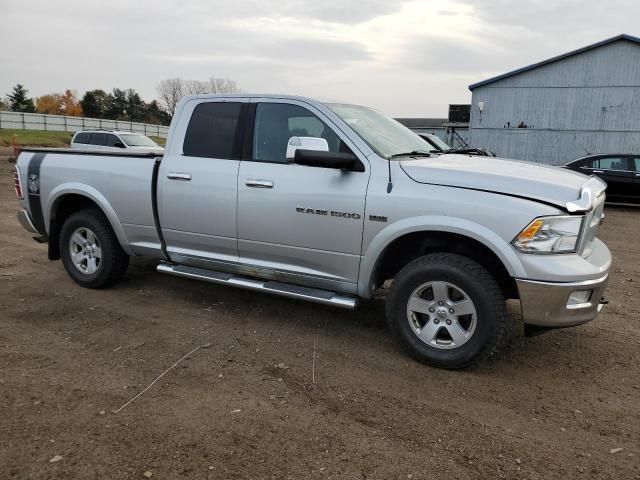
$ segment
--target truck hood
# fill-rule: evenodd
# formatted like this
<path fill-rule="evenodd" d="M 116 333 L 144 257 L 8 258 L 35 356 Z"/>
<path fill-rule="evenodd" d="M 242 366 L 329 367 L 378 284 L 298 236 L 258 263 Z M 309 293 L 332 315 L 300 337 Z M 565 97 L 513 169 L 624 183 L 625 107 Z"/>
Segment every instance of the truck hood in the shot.
<path fill-rule="evenodd" d="M 401 161 L 400 166 L 411 179 L 419 183 L 442 185 L 486 191 L 533 199 L 565 208 L 567 203 L 580 199 L 582 187 L 589 178 L 585 175 L 558 167 L 548 166 L 530 162 L 488 157 L 477 157 L 451 154 L 422 158 L 414 158 Z"/>

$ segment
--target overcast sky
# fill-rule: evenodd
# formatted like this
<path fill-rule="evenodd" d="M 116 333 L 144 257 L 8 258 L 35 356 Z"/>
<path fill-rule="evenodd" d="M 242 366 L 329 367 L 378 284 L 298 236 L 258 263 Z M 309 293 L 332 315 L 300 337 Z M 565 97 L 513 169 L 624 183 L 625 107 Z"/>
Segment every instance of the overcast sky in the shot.
<path fill-rule="evenodd" d="M 180 0 L 112 0 L 108 2 L 85 0 L 2 0 L 0 34 L 0 94 L 5 95 L 15 83 L 23 83 L 34 96 L 71 88 L 81 95 L 88 89 L 134 88 L 147 100 L 155 99 L 158 80 L 177 76 L 189 79 L 233 78 L 246 92 L 287 93 L 371 105 L 393 116 L 446 117 L 449 103 L 469 103 L 468 84 L 622 33 L 640 36 L 640 0 L 412 0 Z"/>

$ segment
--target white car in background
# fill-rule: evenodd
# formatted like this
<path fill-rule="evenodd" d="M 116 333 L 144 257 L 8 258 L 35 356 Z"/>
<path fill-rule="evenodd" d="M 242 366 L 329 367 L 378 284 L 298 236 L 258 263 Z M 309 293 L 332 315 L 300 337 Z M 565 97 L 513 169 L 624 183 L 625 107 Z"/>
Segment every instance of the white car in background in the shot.
<path fill-rule="evenodd" d="M 98 151 L 110 151 L 121 152 L 124 150 L 134 153 L 156 153 L 160 155 L 164 154 L 164 148 L 157 144 L 147 136 L 137 133 L 123 131 L 105 130 L 83 130 L 75 133 L 71 141 L 71 149 Z"/>

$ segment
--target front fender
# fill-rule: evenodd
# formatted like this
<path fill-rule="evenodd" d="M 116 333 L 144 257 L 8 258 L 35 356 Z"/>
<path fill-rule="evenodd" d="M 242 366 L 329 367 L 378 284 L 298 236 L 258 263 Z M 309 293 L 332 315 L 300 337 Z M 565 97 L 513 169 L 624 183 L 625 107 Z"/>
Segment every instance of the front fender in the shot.
<path fill-rule="evenodd" d="M 43 215 L 47 229 L 50 224 L 51 214 L 57 207 L 58 202 L 66 195 L 73 194 L 83 196 L 91 200 L 100 208 L 107 218 L 123 250 L 129 255 L 135 255 L 130 247 L 124 230 L 114 210 L 106 198 L 96 189 L 88 185 L 75 182 L 68 182 L 57 186 L 50 191 L 45 203 Z"/>
<path fill-rule="evenodd" d="M 502 262 L 511 276 L 516 277 L 524 276 L 525 272 L 522 264 L 516 253 L 507 242 L 491 230 L 477 223 L 461 218 L 442 216 L 420 216 L 402 219 L 387 226 L 376 234 L 367 247 L 362 258 L 358 282 L 358 295 L 364 298 L 370 298 L 372 294 L 372 278 L 379 260 L 387 247 L 395 240 L 407 234 L 419 232 L 444 232 L 458 234 L 468 237 L 481 243 L 491 250 Z"/>

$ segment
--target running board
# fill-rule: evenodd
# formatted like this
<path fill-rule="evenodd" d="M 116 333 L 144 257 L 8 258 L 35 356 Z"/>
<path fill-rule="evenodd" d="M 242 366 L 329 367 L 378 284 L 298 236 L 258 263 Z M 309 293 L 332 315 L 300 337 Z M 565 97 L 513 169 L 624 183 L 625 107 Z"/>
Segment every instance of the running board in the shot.
<path fill-rule="evenodd" d="M 157 272 L 214 283 L 238 287 L 250 290 L 259 291 L 292 298 L 348 309 L 355 309 L 357 302 L 356 298 L 343 295 L 330 291 L 295 285 L 269 280 L 264 280 L 241 276 L 228 273 L 169 263 L 160 263 L 157 268 Z"/>

